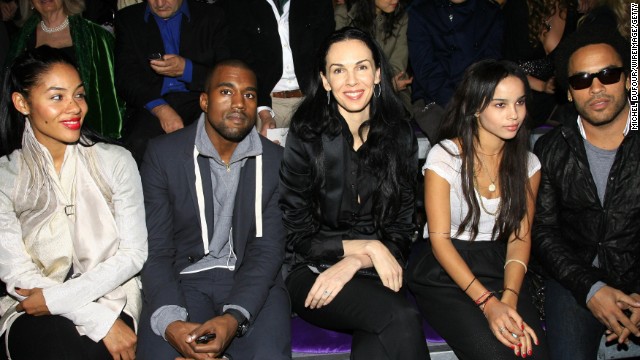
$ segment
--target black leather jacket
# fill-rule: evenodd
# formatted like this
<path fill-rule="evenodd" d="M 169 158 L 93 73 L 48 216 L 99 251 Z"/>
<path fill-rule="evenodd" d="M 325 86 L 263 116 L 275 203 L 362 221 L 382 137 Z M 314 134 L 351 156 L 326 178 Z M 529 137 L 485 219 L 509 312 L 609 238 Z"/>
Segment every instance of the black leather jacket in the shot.
<path fill-rule="evenodd" d="M 577 115 L 567 117 L 565 123 L 544 136 L 537 142 L 534 151 L 542 163 L 542 176 L 537 201 L 532 238 L 533 254 L 551 276 L 572 292 L 579 304 L 585 304 L 587 294 L 594 283 L 601 281 L 627 293 L 640 292 L 640 138 L 637 130 L 630 130 L 618 150 L 610 172 L 603 206 L 599 200 L 595 184 L 591 174 L 582 138 L 577 125 Z M 592 266 L 593 260 L 597 254 L 600 268 Z"/>

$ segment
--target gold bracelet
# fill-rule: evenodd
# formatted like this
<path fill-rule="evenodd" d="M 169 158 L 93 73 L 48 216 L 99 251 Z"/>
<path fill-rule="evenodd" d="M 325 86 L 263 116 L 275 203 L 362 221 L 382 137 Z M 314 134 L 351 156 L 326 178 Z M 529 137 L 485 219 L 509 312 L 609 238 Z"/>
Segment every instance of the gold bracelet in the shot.
<path fill-rule="evenodd" d="M 506 269 L 506 267 L 509 263 L 514 262 L 515 262 L 523 266 L 525 270 L 525 275 L 528 269 L 527 266 L 523 261 L 516 259 L 510 259 L 505 262 L 504 269 Z"/>

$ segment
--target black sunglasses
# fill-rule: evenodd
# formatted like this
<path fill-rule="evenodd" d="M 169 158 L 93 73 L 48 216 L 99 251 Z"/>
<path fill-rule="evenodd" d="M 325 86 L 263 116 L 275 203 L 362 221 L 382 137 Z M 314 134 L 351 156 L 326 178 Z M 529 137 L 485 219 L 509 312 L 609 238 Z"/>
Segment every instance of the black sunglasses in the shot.
<path fill-rule="evenodd" d="M 591 86 L 594 78 L 597 77 L 600 82 L 605 85 L 608 85 L 616 83 L 620 81 L 621 74 L 623 73 L 623 67 L 617 67 L 615 68 L 606 68 L 596 73 L 581 73 L 568 77 L 568 82 L 571 87 L 575 90 L 581 90 L 587 88 Z"/>

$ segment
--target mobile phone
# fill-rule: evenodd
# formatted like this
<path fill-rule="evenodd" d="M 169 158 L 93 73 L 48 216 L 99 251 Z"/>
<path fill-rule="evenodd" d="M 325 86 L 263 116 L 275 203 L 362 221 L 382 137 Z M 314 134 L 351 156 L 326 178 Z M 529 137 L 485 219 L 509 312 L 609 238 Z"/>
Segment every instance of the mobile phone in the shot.
<path fill-rule="evenodd" d="M 196 338 L 195 342 L 198 344 L 203 344 L 207 343 L 212 340 L 216 338 L 216 334 L 214 333 L 208 333 Z"/>
<path fill-rule="evenodd" d="M 148 60 L 163 60 L 163 54 L 158 52 L 154 53 L 150 53 L 148 56 Z"/>

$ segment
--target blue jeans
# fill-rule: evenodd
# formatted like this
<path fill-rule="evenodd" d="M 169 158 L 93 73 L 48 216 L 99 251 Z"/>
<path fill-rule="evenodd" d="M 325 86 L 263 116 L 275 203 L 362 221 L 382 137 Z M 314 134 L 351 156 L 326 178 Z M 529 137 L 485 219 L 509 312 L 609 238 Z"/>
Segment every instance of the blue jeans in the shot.
<path fill-rule="evenodd" d="M 547 340 L 552 360 L 570 360 L 583 359 L 587 360 L 596 359 L 600 340 L 605 330 L 604 325 L 599 322 L 588 309 L 584 307 L 584 303 L 579 304 L 573 296 L 571 292 L 555 281 L 549 279 L 546 283 L 545 298 L 545 305 Z"/>

